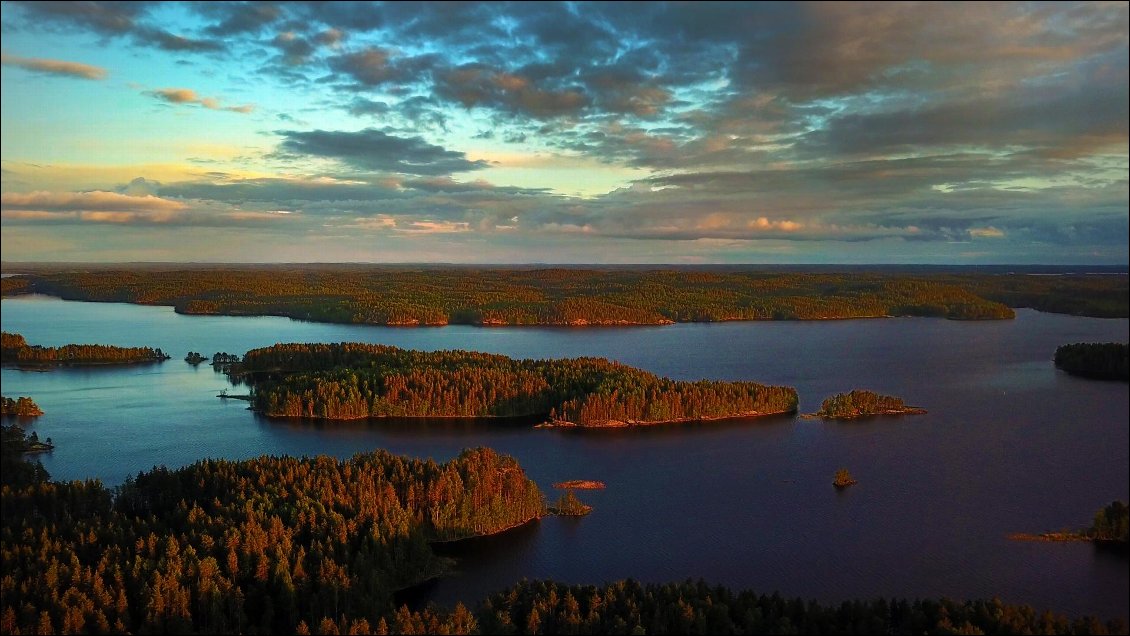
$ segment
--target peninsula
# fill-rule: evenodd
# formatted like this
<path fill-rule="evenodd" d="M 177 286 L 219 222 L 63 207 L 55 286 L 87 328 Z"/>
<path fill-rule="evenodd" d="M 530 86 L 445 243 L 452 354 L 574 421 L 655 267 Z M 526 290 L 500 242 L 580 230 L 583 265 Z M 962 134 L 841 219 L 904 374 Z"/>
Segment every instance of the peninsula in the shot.
<path fill-rule="evenodd" d="M 1037 534 L 1017 533 L 1009 535 L 1008 539 L 1025 541 L 1063 542 L 1086 541 L 1127 546 L 1130 542 L 1130 509 L 1125 502 L 1115 501 L 1096 512 L 1091 526 L 1083 530 L 1075 531 L 1066 530 L 1057 532 L 1049 532 Z"/>
<path fill-rule="evenodd" d="M 1130 381 L 1130 348 L 1127 344 L 1111 342 L 1112 343 L 1079 343 L 1064 345 L 1057 348 L 1054 357 L 1055 366 L 1070 374 L 1093 379 Z"/>
<path fill-rule="evenodd" d="M 133 364 L 155 362 L 161 362 L 170 358 L 159 348 L 155 349 L 147 347 L 122 347 L 92 344 L 70 344 L 59 347 L 48 347 L 28 344 L 22 335 L 13 333 L 3 332 L 0 338 L 0 361 L 5 365 L 12 366 L 49 368 L 64 366 L 87 366 Z"/>

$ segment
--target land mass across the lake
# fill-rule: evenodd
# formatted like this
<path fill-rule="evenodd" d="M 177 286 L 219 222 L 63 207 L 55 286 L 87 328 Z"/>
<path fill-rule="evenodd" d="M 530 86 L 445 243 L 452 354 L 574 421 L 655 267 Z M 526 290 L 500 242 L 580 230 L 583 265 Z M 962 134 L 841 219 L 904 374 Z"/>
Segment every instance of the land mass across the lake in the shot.
<path fill-rule="evenodd" d="M 962 320 L 1013 319 L 1013 307 L 1031 307 L 1045 311 L 1109 317 L 1130 315 L 1126 276 L 1031 276 L 1016 273 L 846 268 L 844 272 L 826 268 L 784 270 L 749 266 L 737 268 L 655 268 L 567 267 L 520 268 L 348 265 L 105 266 L 20 265 L 24 275 L 2 279 L 4 296 L 39 293 L 71 300 L 166 305 L 181 313 L 196 315 L 276 315 L 311 321 L 399 326 L 437 326 L 444 325 L 601 327 L 743 320 L 823 320 L 901 316 L 930 316 Z"/>

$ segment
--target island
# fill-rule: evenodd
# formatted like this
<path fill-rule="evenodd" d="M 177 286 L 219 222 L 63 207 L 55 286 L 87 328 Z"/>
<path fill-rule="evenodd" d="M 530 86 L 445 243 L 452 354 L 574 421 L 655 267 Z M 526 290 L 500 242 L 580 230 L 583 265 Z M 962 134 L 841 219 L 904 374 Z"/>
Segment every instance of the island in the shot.
<path fill-rule="evenodd" d="M 754 382 L 676 381 L 602 358 L 519 360 L 500 355 L 456 350 L 427 352 L 363 343 L 283 344 L 248 351 L 240 364 L 231 365 L 228 372 L 234 381 L 251 385 L 252 406 L 267 416 L 335 420 L 378 418 L 510 418 L 542 419 L 545 426 L 595 428 L 756 417 L 796 412 L 797 394 L 792 387 L 762 385 Z"/>
<path fill-rule="evenodd" d="M 837 489 L 841 490 L 850 486 L 858 483 L 846 468 L 839 468 L 835 474 L 833 484 Z"/>
<path fill-rule="evenodd" d="M 876 416 L 882 416 L 916 414 L 926 414 L 926 410 L 920 407 L 906 405 L 902 399 L 865 390 L 854 390 L 845 394 L 837 394 L 824 400 L 821 407 L 820 411 L 812 414 L 805 414 L 806 418 L 817 418 L 847 420 Z"/>
<path fill-rule="evenodd" d="M 48 347 L 28 344 L 22 335 L 13 333 L 3 332 L 0 336 L 0 360 L 4 365 L 13 366 L 47 368 L 66 366 L 82 366 L 115 365 L 162 362 L 171 358 L 159 348 L 139 347 L 122 347 L 92 344 L 70 344 L 59 347 Z"/>
<path fill-rule="evenodd" d="M 1075 343 L 1058 347 L 1054 356 L 1054 363 L 1056 367 L 1070 374 L 1091 379 L 1125 381 L 1130 381 L 1130 347 L 1125 343 Z"/>
<path fill-rule="evenodd" d="M 191 351 L 185 356 L 185 361 L 191 365 L 196 366 L 209 359 L 198 352 Z"/>
<path fill-rule="evenodd" d="M 1049 532 L 1037 534 L 1015 533 L 1008 536 L 1011 540 L 1060 542 L 1087 541 L 1103 544 L 1120 545 L 1124 548 L 1130 544 L 1130 509 L 1125 502 L 1115 501 L 1096 512 L 1092 524 L 1089 528 L 1076 531 L 1065 530 L 1057 532 Z"/>
<path fill-rule="evenodd" d="M 570 481 L 556 482 L 551 486 L 555 489 L 565 489 L 569 490 L 574 489 L 584 490 L 603 489 L 607 486 L 604 482 L 592 480 L 568 480 Z"/>
<path fill-rule="evenodd" d="M 44 414 L 40 407 L 29 397 L 22 396 L 15 399 L 7 397 L 0 397 L 0 414 L 7 416 L 26 417 L 37 417 Z"/>
<path fill-rule="evenodd" d="M 587 515 L 592 511 L 592 507 L 585 504 L 579 500 L 571 490 L 560 496 L 558 500 L 548 509 L 550 514 L 562 516 L 571 516 L 578 517 Z"/>

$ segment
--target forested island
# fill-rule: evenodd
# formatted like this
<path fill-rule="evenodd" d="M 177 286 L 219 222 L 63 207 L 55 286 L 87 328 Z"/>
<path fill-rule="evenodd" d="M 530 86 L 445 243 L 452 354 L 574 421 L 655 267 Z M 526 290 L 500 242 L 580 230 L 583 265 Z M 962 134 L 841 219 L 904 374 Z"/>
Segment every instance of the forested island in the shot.
<path fill-rule="evenodd" d="M 850 274 L 813 272 L 527 268 L 506 269 L 338 265 L 334 266 L 226 266 L 222 268 L 74 269 L 42 267 L 4 288 L 5 295 L 40 293 L 75 300 L 167 305 L 184 314 L 275 315 L 314 321 L 406 326 L 460 324 L 491 326 L 514 325 L 602 326 L 738 320 L 811 320 L 897 316 L 933 316 L 964 320 L 1013 319 L 1013 310 L 986 294 L 997 288 L 993 281 L 975 278 L 988 292 L 972 293 L 968 277 L 854 272 Z M 1109 293 L 1117 294 L 1117 282 Z"/>
<path fill-rule="evenodd" d="M 209 359 L 199 352 L 191 351 L 185 356 L 185 361 L 191 365 L 196 366 L 203 362 Z"/>
<path fill-rule="evenodd" d="M 48 347 L 28 344 L 22 335 L 4 332 L 0 336 L 0 361 L 6 365 L 37 367 L 131 364 L 154 362 L 160 362 L 171 358 L 159 348 L 139 347 L 122 347 L 92 344 L 70 344 L 59 347 Z"/>
<path fill-rule="evenodd" d="M 833 482 L 834 487 L 841 490 L 850 486 L 858 483 L 846 468 L 841 468 L 836 471 Z"/>
<path fill-rule="evenodd" d="M 838 419 L 843 420 L 885 415 L 923 414 L 927 412 L 924 408 L 906 405 L 902 399 L 865 390 L 854 390 L 848 393 L 837 394 L 824 400 L 819 411 L 811 415 L 827 419 Z"/>
<path fill-rule="evenodd" d="M 0 414 L 8 416 L 27 417 L 35 417 L 43 415 L 41 408 L 29 397 L 21 396 L 15 399 L 7 397 L 0 397 Z"/>
<path fill-rule="evenodd" d="M 1075 619 L 997 601 L 907 600 L 846 601 L 830 605 L 692 582 L 658 585 L 624 581 L 597 586 L 560 584 L 550 581 L 520 582 L 483 600 L 471 611 L 462 605 L 413 611 L 392 602 L 392 591 L 444 572 L 448 564 L 429 549 L 428 539 L 478 536 L 534 519 L 545 512 L 543 496 L 513 460 L 486 449 L 467 450 L 448 463 L 407 459 L 379 451 L 350 459 L 269 457 L 235 462 L 207 460 L 176 470 L 158 468 L 141 473 L 113 491 L 96 481 L 51 482 L 43 469 L 13 457 L 5 442 L 0 545 L 6 575 L 0 579 L 0 633 L 142 633 L 401 634 L 850 633 L 1125 633 L 1125 623 L 1085 617 Z M 10 458 L 26 470 L 10 470 Z"/>
<path fill-rule="evenodd" d="M 1065 531 L 1036 534 L 1015 533 L 1008 537 L 1015 540 L 1060 542 L 1067 541 L 1090 541 L 1109 544 L 1121 544 L 1124 548 L 1130 544 L 1130 509 L 1125 502 L 1115 501 L 1096 512 L 1091 527 L 1077 531 Z"/>
<path fill-rule="evenodd" d="M 1119 343 L 1075 343 L 1058 347 L 1054 356 L 1054 365 L 1070 374 L 1094 379 L 1130 381 L 1130 345 Z"/>
<path fill-rule="evenodd" d="M 571 490 L 567 490 L 554 504 L 549 507 L 550 513 L 562 516 L 573 516 L 577 517 L 587 515 L 592 511 L 592 507 L 581 502 Z"/>
<path fill-rule="evenodd" d="M 798 396 L 792 387 L 762 385 L 755 382 L 675 381 L 601 358 L 519 360 L 500 355 L 455 350 L 427 352 L 360 343 L 331 344 L 280 344 L 247 352 L 241 364 L 230 367 L 232 378 L 252 385 L 252 406 L 268 416 L 339 420 L 369 418 L 499 417 L 545 417 L 549 426 L 609 427 L 746 417 L 795 412 Z"/>
<path fill-rule="evenodd" d="M 465 451 L 448 463 L 409 459 L 378 451 L 343 461 L 324 456 L 313 458 L 264 457 L 238 462 L 207 460 L 176 470 L 157 468 L 137 475 L 113 492 L 96 481 L 58 483 L 23 474 L 24 483 L 12 483 L 5 469 L 0 553 L 3 558 L 1 633 L 47 633 L 110 632 L 293 633 L 319 625 L 323 619 L 339 621 L 364 634 L 390 613 L 392 592 L 445 572 L 449 563 L 435 554 L 427 542 L 486 535 L 534 520 L 546 514 L 545 497 L 514 460 L 483 448 Z M 458 611 L 443 620 L 458 620 Z"/>

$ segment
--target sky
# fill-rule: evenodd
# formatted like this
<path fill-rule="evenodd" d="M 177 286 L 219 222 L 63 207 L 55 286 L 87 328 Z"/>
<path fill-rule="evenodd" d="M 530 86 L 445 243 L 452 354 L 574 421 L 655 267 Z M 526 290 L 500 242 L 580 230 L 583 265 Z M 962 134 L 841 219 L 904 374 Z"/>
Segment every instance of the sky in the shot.
<path fill-rule="evenodd" d="M 1128 3 L 644 3 L 2 2 L 0 245 L 4 261 L 598 263 L 765 263 L 1128 264 Z"/>

